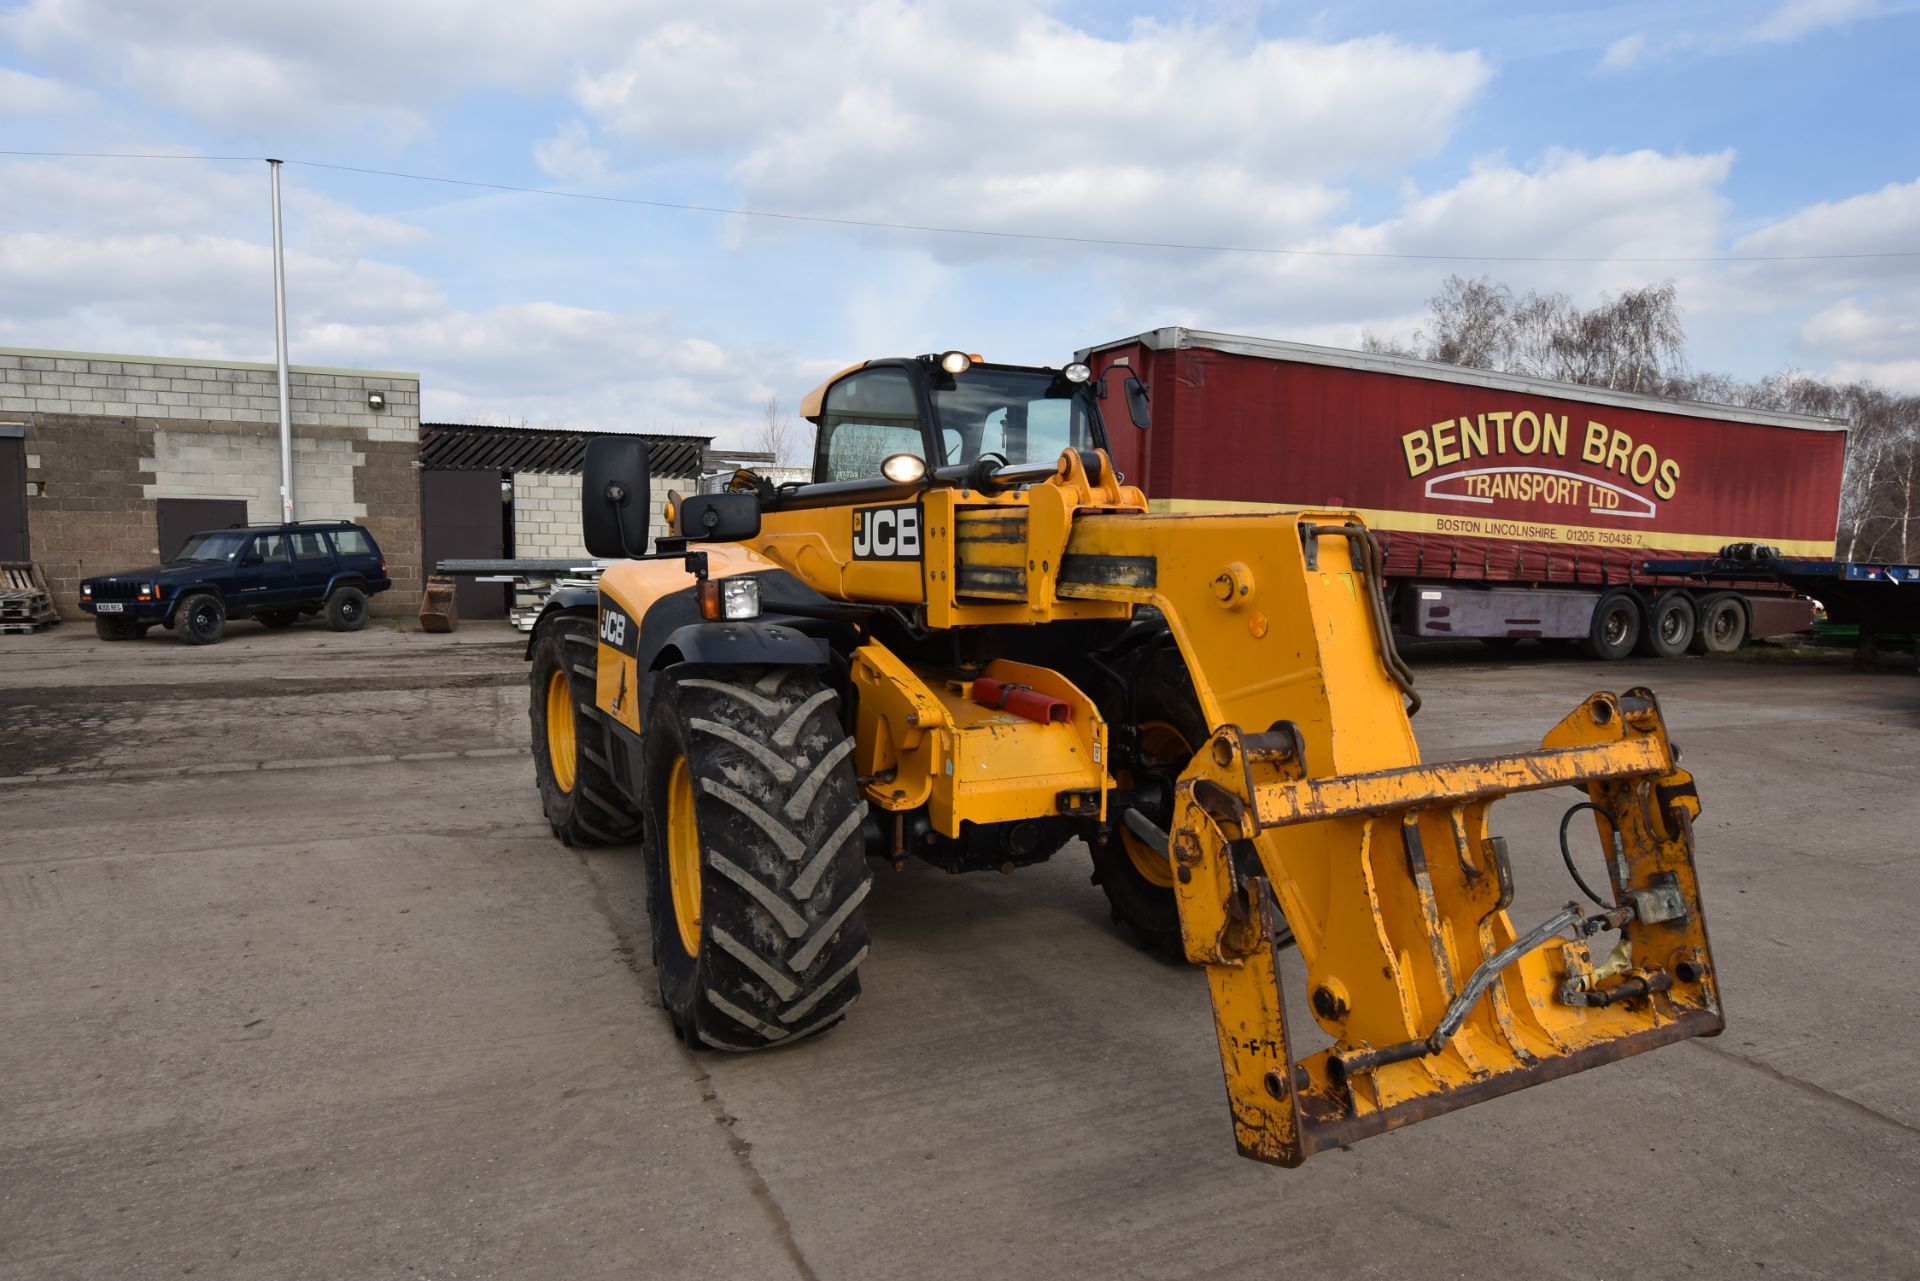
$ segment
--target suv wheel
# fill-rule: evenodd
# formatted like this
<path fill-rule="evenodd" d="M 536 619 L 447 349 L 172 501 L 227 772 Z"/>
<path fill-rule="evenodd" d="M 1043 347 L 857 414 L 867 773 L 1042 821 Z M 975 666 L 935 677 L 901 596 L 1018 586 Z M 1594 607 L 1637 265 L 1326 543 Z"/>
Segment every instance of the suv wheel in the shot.
<path fill-rule="evenodd" d="M 183 640 L 190 644 L 203 645 L 216 643 L 222 638 L 226 621 L 226 612 L 220 597 L 206 593 L 199 593 L 186 598 L 177 608 L 174 625 Z"/>
<path fill-rule="evenodd" d="M 356 631 L 363 627 L 367 618 L 367 597 L 359 588 L 344 586 L 336 589 L 327 599 L 326 613 L 329 626 L 336 632 Z"/>

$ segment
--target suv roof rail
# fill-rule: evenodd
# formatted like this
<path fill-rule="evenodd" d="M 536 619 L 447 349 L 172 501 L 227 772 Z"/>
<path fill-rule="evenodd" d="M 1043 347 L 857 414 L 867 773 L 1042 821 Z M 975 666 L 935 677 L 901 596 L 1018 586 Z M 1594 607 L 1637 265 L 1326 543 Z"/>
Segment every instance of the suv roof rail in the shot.
<path fill-rule="evenodd" d="M 234 523 L 225 528 L 236 530 L 270 530 L 310 526 L 337 527 L 341 526 L 356 527 L 358 522 L 342 518 L 331 519 L 284 522 Z"/>

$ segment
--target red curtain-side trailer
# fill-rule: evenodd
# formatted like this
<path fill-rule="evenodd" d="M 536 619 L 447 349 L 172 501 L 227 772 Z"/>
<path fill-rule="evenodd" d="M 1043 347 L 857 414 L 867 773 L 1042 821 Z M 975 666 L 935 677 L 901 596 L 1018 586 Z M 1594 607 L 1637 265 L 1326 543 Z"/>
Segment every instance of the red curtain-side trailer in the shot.
<path fill-rule="evenodd" d="M 1597 657 L 1730 650 L 1746 639 L 1799 631 L 1811 622 L 1811 603 L 1767 582 L 1712 582 L 1643 572 L 1647 559 L 1717 554 L 1730 544 L 1764 544 L 1788 556 L 1833 556 L 1846 444 L 1846 424 L 1832 420 L 1661 398 L 1381 355 L 1179 328 L 1163 328 L 1082 351 L 1101 382 L 1117 365 L 1130 368 L 1151 391 L 1152 429 L 1135 433 L 1122 414 L 1109 414 L 1116 466 L 1163 511 L 1232 511 L 1319 506 L 1358 510 L 1381 538 L 1396 624 L 1416 637 L 1579 638 Z"/>

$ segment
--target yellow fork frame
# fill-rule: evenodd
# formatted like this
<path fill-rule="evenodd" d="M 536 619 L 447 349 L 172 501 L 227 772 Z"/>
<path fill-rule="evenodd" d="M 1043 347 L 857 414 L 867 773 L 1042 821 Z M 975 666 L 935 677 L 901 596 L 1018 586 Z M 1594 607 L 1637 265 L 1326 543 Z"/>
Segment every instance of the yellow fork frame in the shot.
<path fill-rule="evenodd" d="M 1693 865 L 1691 820 L 1699 812 L 1690 776 L 1676 764 L 1655 699 L 1646 690 L 1593 695 L 1549 734 L 1540 753 L 1421 765 L 1378 598 L 1378 551 L 1356 515 L 1338 511 L 1193 518 L 1083 512 L 1073 518 L 1065 550 L 1076 570 L 1057 585 L 1061 597 L 1152 603 L 1164 613 L 1187 662 L 1212 736 L 1179 780 L 1170 842 L 1186 956 L 1207 971 L 1238 1146 L 1244 1155 L 1292 1167 L 1315 1152 L 1694 1035 L 1715 1035 L 1723 1023 Z M 1617 908 L 1588 915 L 1572 905 L 1523 933 L 1509 919 L 1514 874 L 1504 842 L 1487 834 L 1488 806 L 1511 791 L 1580 787 L 1595 806 Z M 1284 913 L 1307 969 L 1308 1007 L 1334 1045 L 1297 1059 L 1291 1045 L 1275 940 Z M 1587 951 L 1591 920 L 1622 929 L 1623 946 L 1597 966 Z"/>

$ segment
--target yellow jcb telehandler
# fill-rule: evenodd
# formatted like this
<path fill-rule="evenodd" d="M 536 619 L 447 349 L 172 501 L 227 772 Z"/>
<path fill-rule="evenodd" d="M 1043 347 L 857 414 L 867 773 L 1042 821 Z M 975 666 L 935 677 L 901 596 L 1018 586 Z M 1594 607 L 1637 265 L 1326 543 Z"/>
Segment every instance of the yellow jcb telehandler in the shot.
<path fill-rule="evenodd" d="M 689 1046 L 747 1051 L 789 1044 L 841 1021 L 858 995 L 871 860 L 921 859 L 950 872 L 1017 869 L 1082 839 L 1118 920 L 1207 971 L 1237 1144 L 1244 1155 L 1292 1166 L 1318 1151 L 1723 1026 L 1691 853 L 1697 799 L 1648 690 L 1594 694 L 1553 727 L 1536 753 L 1424 765 L 1408 719 L 1419 703 L 1387 627 L 1377 542 L 1351 511 L 1164 516 L 1112 469 L 1101 412 L 1115 389 L 1135 427 L 1148 425 L 1147 391 L 1129 372 L 1006 366 L 958 351 L 862 363 L 835 376 L 803 402 L 817 430 L 813 482 L 777 485 L 743 471 L 721 493 L 668 498 L 669 536 L 645 545 L 652 503 L 646 446 L 634 438 L 595 439 L 586 454 L 583 511 L 588 551 L 614 562 L 593 589 L 562 590 L 549 604 L 530 641 L 532 748 L 545 812 L 557 837 L 574 845 L 644 841 L 654 962 L 666 1011 Z M 1511 921 L 1515 864 L 1486 817 L 1502 795 L 1557 786 L 1581 789 L 1601 840 L 1606 877 L 1588 896 L 1536 921 Z M 1288 1026 L 1279 950 L 1299 948 L 1307 1007 L 1330 1045 L 1306 1054 Z"/>

